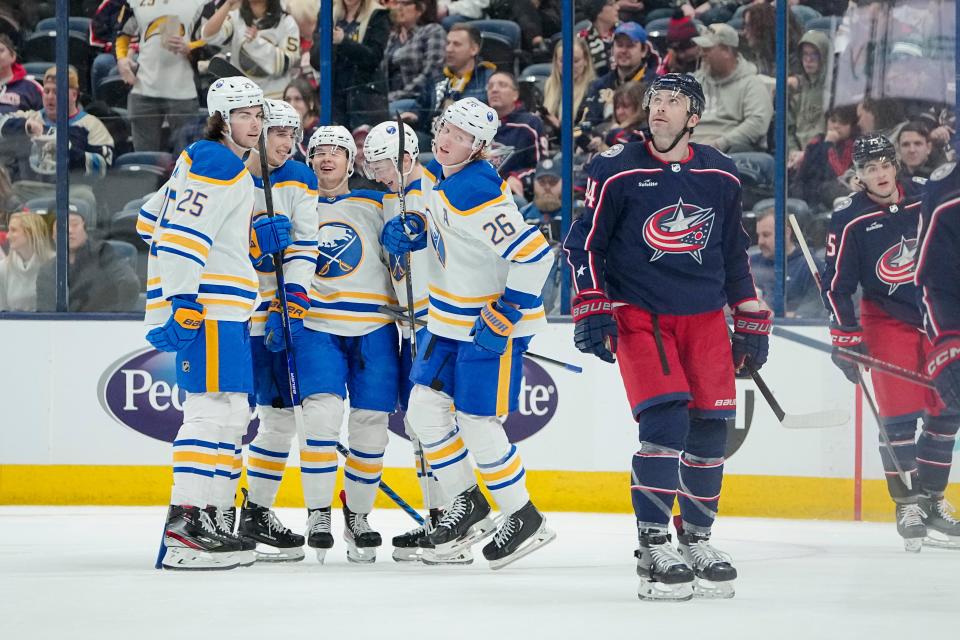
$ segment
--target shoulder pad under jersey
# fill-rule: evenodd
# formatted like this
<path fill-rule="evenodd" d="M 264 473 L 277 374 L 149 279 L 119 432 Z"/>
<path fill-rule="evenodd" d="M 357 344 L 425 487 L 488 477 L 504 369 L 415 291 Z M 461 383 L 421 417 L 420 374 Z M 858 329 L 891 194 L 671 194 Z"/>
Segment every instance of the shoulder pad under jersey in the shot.
<path fill-rule="evenodd" d="M 231 151 L 223 144 L 207 140 L 202 140 L 194 143 L 185 150 L 190 167 L 189 172 L 192 177 L 219 184 L 234 182 L 246 169 L 244 163 Z"/>

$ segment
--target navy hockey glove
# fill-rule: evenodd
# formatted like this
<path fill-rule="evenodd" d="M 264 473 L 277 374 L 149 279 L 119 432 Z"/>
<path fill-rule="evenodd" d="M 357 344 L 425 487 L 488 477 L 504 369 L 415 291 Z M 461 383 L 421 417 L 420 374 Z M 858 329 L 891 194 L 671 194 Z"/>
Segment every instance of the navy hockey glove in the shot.
<path fill-rule="evenodd" d="M 613 314 L 612 304 L 602 291 L 596 290 L 584 290 L 574 298 L 571 311 L 575 324 L 575 332 L 574 337 L 575 345 L 581 352 L 590 353 L 609 363 L 614 363 L 618 336 L 617 327 Z"/>
<path fill-rule="evenodd" d="M 291 232 L 292 226 L 289 218 L 283 215 L 276 215 L 272 217 L 262 217 L 253 223 L 250 250 L 251 259 L 257 264 L 264 256 L 281 252 L 291 244 Z"/>
<path fill-rule="evenodd" d="M 926 366 L 926 372 L 933 380 L 935 386 L 943 402 L 951 409 L 960 409 L 960 338 L 954 337 L 940 340 L 929 354 Z"/>
<path fill-rule="evenodd" d="M 301 285 L 287 284 L 285 288 L 287 304 L 287 312 L 289 320 L 291 339 L 302 333 L 303 328 L 303 321 L 310 306 L 310 302 L 305 289 Z M 272 352 L 280 352 L 286 348 L 282 326 L 281 307 L 279 299 L 274 299 L 270 305 L 264 332 L 264 343 L 267 349 Z"/>
<path fill-rule="evenodd" d="M 471 331 L 474 338 L 473 343 L 481 349 L 501 355 L 506 351 L 508 340 L 516 325 L 523 317 L 523 312 L 519 309 L 508 303 L 502 297 L 494 302 L 488 302 L 483 308 Z"/>
<path fill-rule="evenodd" d="M 842 348 L 862 354 L 867 355 L 866 346 L 863 342 L 863 332 L 860 326 L 845 327 L 833 325 L 830 331 L 833 348 L 831 356 L 831 360 L 851 383 L 858 384 L 859 380 L 858 373 L 858 364 L 842 357 L 838 348 Z"/>
<path fill-rule="evenodd" d="M 171 301 L 172 307 L 170 316 L 164 325 L 151 329 L 147 334 L 146 339 L 157 351 L 174 352 L 182 350 L 195 340 L 203 323 L 205 314 L 205 307 L 194 300 L 195 296 L 186 297 L 172 296 Z"/>
<path fill-rule="evenodd" d="M 384 225 L 380 238 L 381 244 L 391 253 L 395 255 L 402 255 L 412 251 L 424 249 L 427 245 L 426 231 L 424 219 L 417 215 L 409 215 L 405 216 L 406 227 L 398 214 Z"/>
<path fill-rule="evenodd" d="M 772 312 L 768 310 L 752 311 L 753 312 L 735 310 L 733 314 L 734 332 L 732 340 L 732 349 L 733 363 L 735 371 L 739 371 L 749 364 L 755 371 L 760 369 L 767 359 L 769 350 L 769 336 L 772 330 Z"/>

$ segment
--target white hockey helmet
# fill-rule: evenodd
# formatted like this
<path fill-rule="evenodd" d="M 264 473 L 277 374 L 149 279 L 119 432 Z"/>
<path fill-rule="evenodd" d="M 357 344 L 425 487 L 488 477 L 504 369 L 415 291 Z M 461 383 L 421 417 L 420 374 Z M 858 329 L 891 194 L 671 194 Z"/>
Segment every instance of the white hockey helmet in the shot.
<path fill-rule="evenodd" d="M 288 103 L 282 100 L 266 99 L 264 105 L 264 128 L 268 130 L 273 127 L 290 127 L 294 129 L 294 135 L 297 145 L 302 141 L 302 130 L 300 116 L 298 112 Z"/>
<path fill-rule="evenodd" d="M 322 126 L 317 128 L 311 136 L 308 142 L 308 149 L 307 158 L 311 158 L 318 147 L 329 145 L 343 148 L 347 151 L 348 157 L 348 163 L 347 176 L 352 175 L 354 168 L 354 163 L 357 152 L 356 144 L 350 132 L 343 126 L 336 125 L 332 126 Z"/>
<path fill-rule="evenodd" d="M 229 128 L 230 114 L 232 110 L 253 106 L 262 106 L 264 102 L 264 95 L 262 89 L 253 81 L 241 76 L 222 78 L 213 83 L 207 91 L 207 104 L 209 116 L 220 113 Z"/>
<path fill-rule="evenodd" d="M 399 150 L 397 123 L 393 121 L 386 121 L 377 125 L 370 130 L 364 142 L 364 157 L 369 162 L 374 162 L 385 159 L 389 159 L 396 163 Z M 410 156 L 415 163 L 419 156 L 419 145 L 417 136 L 412 128 L 404 122 L 403 126 L 404 136 L 404 152 Z"/>
<path fill-rule="evenodd" d="M 444 123 L 449 123 L 474 136 L 473 151 L 474 153 L 487 146 L 492 142 L 500 125 L 499 119 L 496 111 L 476 98 L 468 97 L 457 101 L 446 108 L 438 121 L 437 132 L 441 129 Z"/>

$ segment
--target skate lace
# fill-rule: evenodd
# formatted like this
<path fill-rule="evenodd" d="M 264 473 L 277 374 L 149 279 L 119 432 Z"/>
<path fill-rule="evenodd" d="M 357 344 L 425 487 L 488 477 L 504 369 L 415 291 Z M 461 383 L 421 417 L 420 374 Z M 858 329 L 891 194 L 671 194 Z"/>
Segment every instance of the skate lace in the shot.
<path fill-rule="evenodd" d="M 960 523 L 953 515 L 955 510 L 952 504 L 945 499 L 941 499 L 936 504 L 936 511 L 941 518 L 951 526 L 956 525 Z"/>
<path fill-rule="evenodd" d="M 217 529 L 214 524 L 209 515 L 206 511 L 200 511 L 199 518 L 199 523 L 204 532 L 210 535 L 219 535 Z"/>
<path fill-rule="evenodd" d="M 374 531 L 366 520 L 367 516 L 366 514 L 354 513 L 352 519 L 351 528 L 355 534 L 360 534 Z"/>
<path fill-rule="evenodd" d="M 709 566 L 719 563 L 731 563 L 731 557 L 727 554 L 718 550 L 710 545 L 708 541 L 704 540 L 700 540 L 692 544 L 688 545 L 692 556 L 697 564 L 701 566 Z"/>
<path fill-rule="evenodd" d="M 513 516 L 510 516 L 498 527 L 494 535 L 494 544 L 499 548 L 503 548 L 516 530 L 518 522 Z"/>
<path fill-rule="evenodd" d="M 223 534 L 224 533 L 232 534 L 233 530 L 233 515 L 232 511 L 218 508 L 215 511 L 215 525 L 219 533 Z"/>
<path fill-rule="evenodd" d="M 907 527 L 912 526 L 919 526 L 923 525 L 923 519 L 926 515 L 922 508 L 917 504 L 904 504 L 899 520 L 899 524 Z"/>
<path fill-rule="evenodd" d="M 329 531 L 331 527 L 331 513 L 328 511 L 316 510 L 310 513 L 306 526 L 308 534 L 319 533 Z"/>
<path fill-rule="evenodd" d="M 459 495 L 449 508 L 445 510 L 438 523 L 438 527 L 454 528 L 459 521 L 466 515 L 466 499 Z"/>
<path fill-rule="evenodd" d="M 655 567 L 659 570 L 665 570 L 671 566 L 678 564 L 686 564 L 686 563 L 679 551 L 667 542 L 650 546 L 651 557 Z"/>
<path fill-rule="evenodd" d="M 264 523 L 266 526 L 269 533 L 285 533 L 289 531 L 279 520 L 275 513 L 271 510 L 267 510 L 264 516 Z"/>

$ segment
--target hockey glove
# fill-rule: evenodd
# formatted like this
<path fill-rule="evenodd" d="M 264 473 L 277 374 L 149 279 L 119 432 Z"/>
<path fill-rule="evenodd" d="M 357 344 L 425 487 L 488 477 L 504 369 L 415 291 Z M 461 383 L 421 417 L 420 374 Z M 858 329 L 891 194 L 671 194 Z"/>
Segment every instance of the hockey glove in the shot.
<path fill-rule="evenodd" d="M 287 304 L 287 315 L 292 339 L 301 333 L 303 329 L 303 321 L 310 306 L 310 302 L 305 289 L 301 285 L 287 284 L 285 288 Z M 267 349 L 272 352 L 279 352 L 286 349 L 283 331 L 283 319 L 281 315 L 281 307 L 279 299 L 275 298 L 270 304 L 269 312 L 264 331 L 264 343 Z"/>
<path fill-rule="evenodd" d="M 602 291 L 596 290 L 584 290 L 574 298 L 571 311 L 575 324 L 575 332 L 574 337 L 575 345 L 581 352 L 590 353 L 609 363 L 614 363 L 618 336 L 617 327 L 613 314 L 612 304 Z"/>
<path fill-rule="evenodd" d="M 494 302 L 488 302 L 483 308 L 471 331 L 474 338 L 474 344 L 480 348 L 501 355 L 506 351 L 508 340 L 516 325 L 523 317 L 523 312 L 519 309 L 508 303 L 502 297 Z"/>
<path fill-rule="evenodd" d="M 157 351 L 174 352 L 182 350 L 195 340 L 204 321 L 205 309 L 203 305 L 196 302 L 193 295 L 189 297 L 173 296 L 171 300 L 171 314 L 164 325 L 151 329 L 147 334 L 146 339 Z"/>
<path fill-rule="evenodd" d="M 832 325 L 830 331 L 833 348 L 831 356 L 831 360 L 851 383 L 858 384 L 859 380 L 858 371 L 858 364 L 850 360 L 843 358 L 839 349 L 842 348 L 862 354 L 867 355 L 866 346 L 863 342 L 863 332 L 860 326 L 845 327 Z"/>
<path fill-rule="evenodd" d="M 381 243 L 391 254 L 402 255 L 412 251 L 417 251 L 423 249 L 427 246 L 426 230 L 423 218 L 417 215 L 405 215 L 405 223 L 398 214 L 384 225 L 380 238 Z"/>
<path fill-rule="evenodd" d="M 942 400 L 951 409 L 960 409 L 960 338 L 955 336 L 942 340 L 932 349 L 928 357 L 926 368 L 927 374 L 931 377 Z"/>
<path fill-rule="evenodd" d="M 256 265 L 264 256 L 281 252 L 291 244 L 291 234 L 292 226 L 289 218 L 283 215 L 277 215 L 270 217 L 262 217 L 253 223 L 250 243 L 250 256 Z"/>
<path fill-rule="evenodd" d="M 734 332 L 732 340 L 732 349 L 733 363 L 735 371 L 739 371 L 748 365 L 755 371 L 759 370 L 767 360 L 769 349 L 769 335 L 772 330 L 772 312 L 768 310 L 750 311 L 734 310 L 733 316 Z"/>

